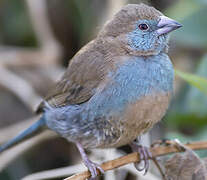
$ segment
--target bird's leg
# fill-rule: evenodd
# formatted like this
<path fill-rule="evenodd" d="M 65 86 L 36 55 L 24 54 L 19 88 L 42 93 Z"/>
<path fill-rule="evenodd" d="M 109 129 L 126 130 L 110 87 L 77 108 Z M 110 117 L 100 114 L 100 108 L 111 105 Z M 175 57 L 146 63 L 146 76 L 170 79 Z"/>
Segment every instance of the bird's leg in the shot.
<path fill-rule="evenodd" d="M 130 145 L 133 151 L 134 152 L 138 152 L 140 156 L 140 162 L 138 163 L 134 163 L 136 169 L 139 171 L 145 170 L 144 174 L 146 174 L 149 169 L 149 159 L 152 159 L 152 155 L 151 152 L 150 152 L 148 147 L 143 146 L 137 142 L 135 142 L 135 141 L 130 144 Z M 144 163 L 144 166 L 142 167 L 140 167 L 140 163 L 143 159 Z"/>
<path fill-rule="evenodd" d="M 84 149 L 80 143 L 76 143 L 76 145 L 80 153 L 84 163 L 86 167 L 87 167 L 91 174 L 91 176 L 90 180 L 91 180 L 95 179 L 98 175 L 97 169 L 102 173 L 104 173 L 104 170 L 97 164 L 93 162 L 88 158 L 87 154 L 86 154 Z"/>

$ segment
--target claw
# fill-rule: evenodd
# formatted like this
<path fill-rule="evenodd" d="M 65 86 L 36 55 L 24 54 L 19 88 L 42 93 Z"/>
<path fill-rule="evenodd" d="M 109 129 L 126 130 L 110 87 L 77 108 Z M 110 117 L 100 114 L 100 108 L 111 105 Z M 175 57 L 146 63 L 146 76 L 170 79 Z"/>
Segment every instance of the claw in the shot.
<path fill-rule="evenodd" d="M 85 166 L 87 167 L 91 174 L 91 176 L 90 180 L 95 179 L 98 175 L 97 169 L 98 170 L 102 173 L 104 173 L 104 170 L 97 164 L 93 162 L 88 159 L 85 161 L 84 162 Z"/>
<path fill-rule="evenodd" d="M 100 171 L 103 175 L 104 171 L 101 167 L 101 166 L 95 163 L 90 160 L 89 159 L 82 146 L 80 143 L 76 143 L 77 146 L 79 150 L 84 163 L 86 167 L 87 167 L 91 174 L 90 180 L 95 180 L 99 173 L 97 172 Z"/>
<path fill-rule="evenodd" d="M 140 163 L 141 162 L 137 163 L 134 164 L 136 169 L 139 171 L 143 171 L 144 169 L 144 172 L 145 170 L 144 175 L 148 172 L 149 168 L 149 159 L 152 159 L 152 155 L 148 148 L 135 143 L 130 144 L 131 147 L 134 152 L 138 152 L 140 156 L 140 160 L 144 162 L 144 166 L 140 168 L 139 165 L 140 167 Z"/>

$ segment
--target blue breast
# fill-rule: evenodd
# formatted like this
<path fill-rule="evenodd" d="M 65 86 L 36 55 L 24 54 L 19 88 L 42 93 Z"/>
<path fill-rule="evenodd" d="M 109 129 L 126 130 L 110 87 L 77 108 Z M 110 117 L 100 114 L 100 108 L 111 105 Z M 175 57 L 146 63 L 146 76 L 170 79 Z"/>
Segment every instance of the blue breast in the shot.
<path fill-rule="evenodd" d="M 81 142 L 84 147 L 96 147 L 100 145 L 114 143 L 120 136 L 120 121 L 129 105 L 145 96 L 151 95 L 153 93 L 157 93 L 157 94 L 170 92 L 173 88 L 173 67 L 167 55 L 164 54 L 156 56 L 152 56 L 147 58 L 137 57 L 128 57 L 124 63 L 117 66 L 116 72 L 109 72 L 108 77 L 108 81 L 102 86 L 98 88 L 94 96 L 87 102 L 80 105 L 70 105 L 59 108 L 54 108 L 45 112 L 45 117 L 47 126 L 68 139 L 69 140 L 75 142 Z"/>
<path fill-rule="evenodd" d="M 116 72 L 110 72 L 108 78 L 112 80 L 99 92 L 94 95 L 90 100 L 87 105 L 87 109 L 91 112 L 89 117 L 101 116 L 106 114 L 110 116 L 115 113 L 120 113 L 124 111 L 129 103 L 135 102 L 144 96 L 149 95 L 153 93 L 165 93 L 169 92 L 173 90 L 173 76 L 174 78 L 173 68 L 172 64 L 169 58 L 166 54 L 160 54 L 162 55 L 147 57 L 149 58 L 137 57 L 131 57 L 122 64 L 118 66 Z"/>

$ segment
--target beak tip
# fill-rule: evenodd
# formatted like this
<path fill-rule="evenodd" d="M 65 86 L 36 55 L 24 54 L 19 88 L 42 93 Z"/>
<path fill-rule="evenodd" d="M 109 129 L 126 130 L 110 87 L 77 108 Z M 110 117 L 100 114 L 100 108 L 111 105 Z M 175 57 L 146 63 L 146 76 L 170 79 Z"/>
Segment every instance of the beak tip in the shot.
<path fill-rule="evenodd" d="M 175 25 L 176 28 L 180 28 L 184 26 L 183 25 L 175 21 L 176 22 Z"/>
<path fill-rule="evenodd" d="M 159 34 L 158 32 L 159 35 L 168 33 L 172 31 L 182 27 L 183 25 L 174 20 L 169 18 L 165 16 L 161 16 L 157 26 L 158 26 L 159 29 L 158 30 Z"/>

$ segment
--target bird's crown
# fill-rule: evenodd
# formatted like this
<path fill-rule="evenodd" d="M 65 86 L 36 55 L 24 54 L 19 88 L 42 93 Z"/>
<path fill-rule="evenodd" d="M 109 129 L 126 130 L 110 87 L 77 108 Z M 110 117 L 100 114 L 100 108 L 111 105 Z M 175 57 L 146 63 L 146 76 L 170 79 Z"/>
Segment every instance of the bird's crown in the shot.
<path fill-rule="evenodd" d="M 122 33 L 130 32 L 133 28 L 136 21 L 144 19 L 147 20 L 158 20 L 163 14 L 159 11 L 155 9 L 156 8 L 140 3 L 142 4 L 129 4 L 123 7 L 119 12 L 115 14 L 112 20 L 106 23 L 103 29 L 100 33 L 102 35 L 112 36 L 116 36 Z"/>

